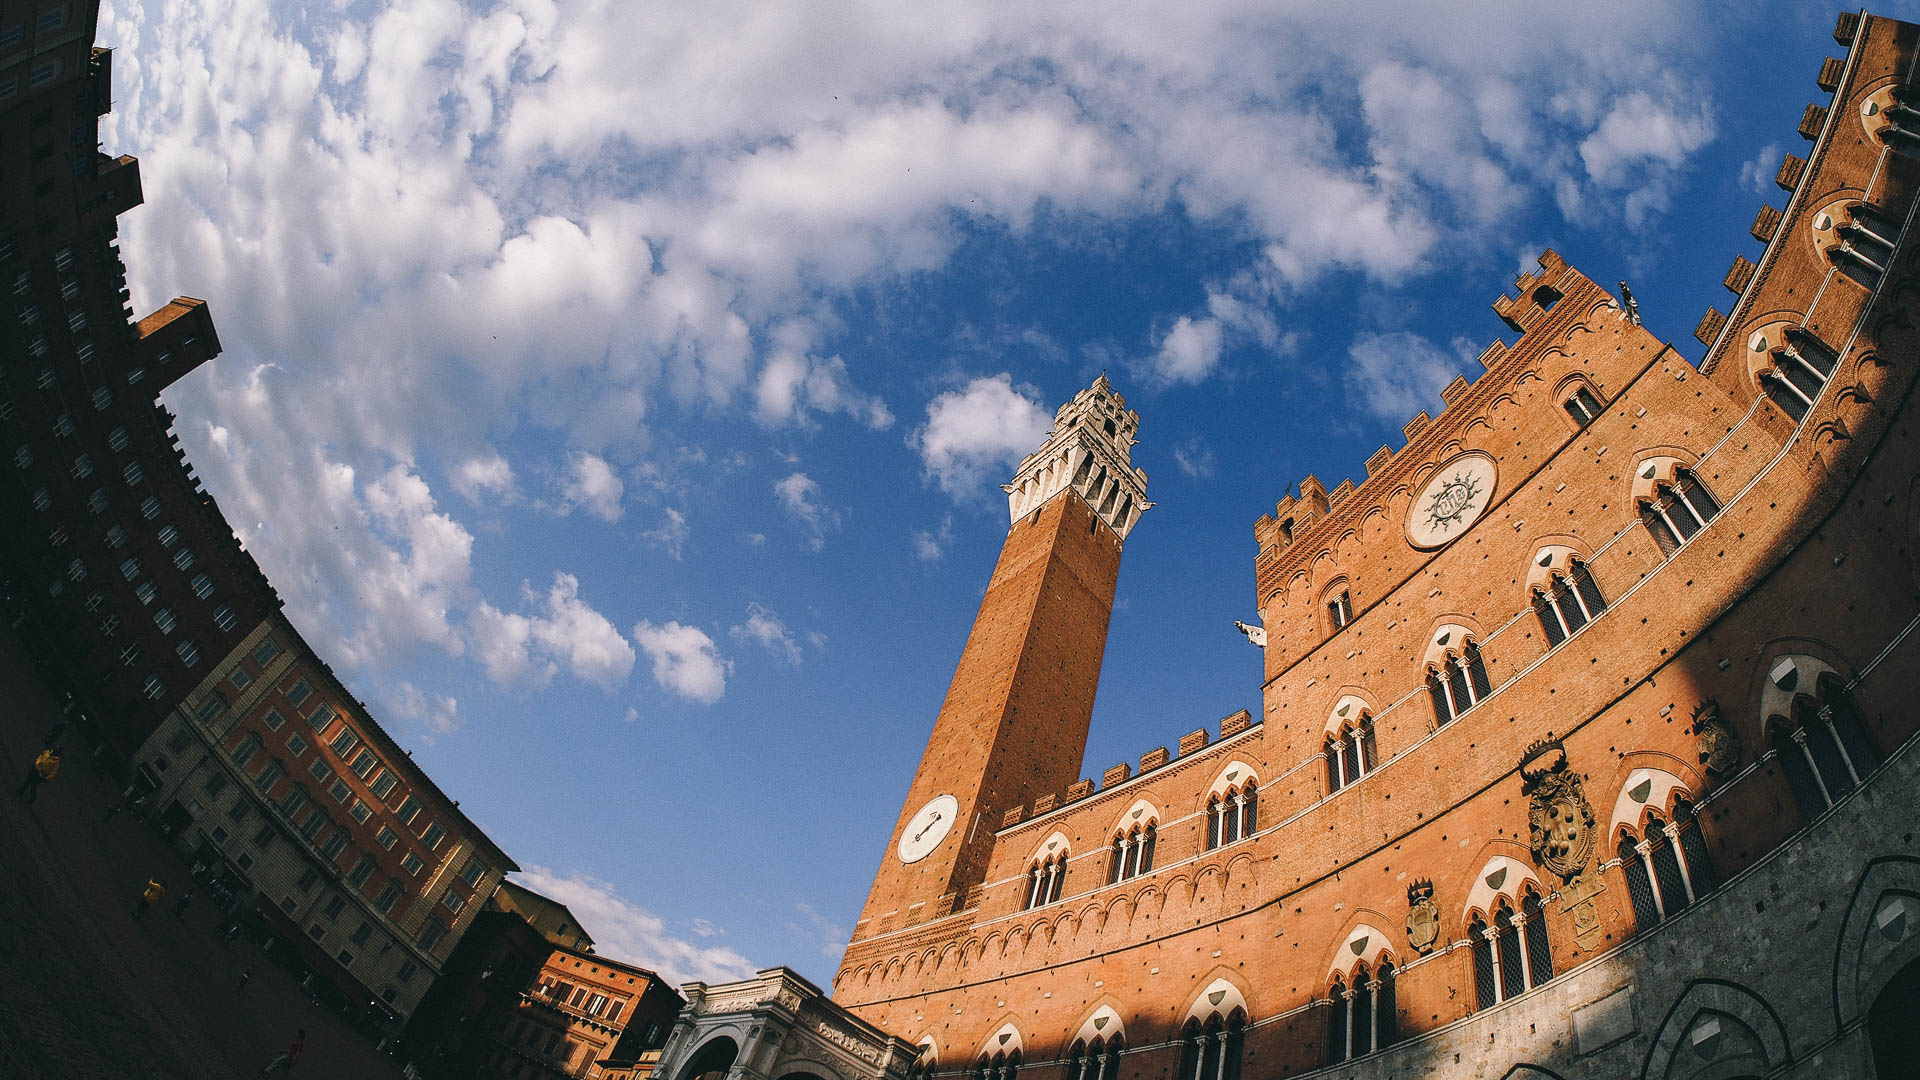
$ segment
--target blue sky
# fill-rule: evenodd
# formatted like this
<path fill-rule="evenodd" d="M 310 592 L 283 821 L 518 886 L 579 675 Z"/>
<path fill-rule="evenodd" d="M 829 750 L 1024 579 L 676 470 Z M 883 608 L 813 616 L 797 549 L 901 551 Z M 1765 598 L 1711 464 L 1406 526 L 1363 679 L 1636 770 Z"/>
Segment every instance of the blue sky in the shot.
<path fill-rule="evenodd" d="M 119 47 L 105 149 L 141 156 L 147 204 L 121 220 L 137 311 L 184 293 L 209 300 L 226 354 L 168 392 L 185 449 L 306 634 L 445 789 L 615 954 L 678 978 L 724 979 L 782 962 L 826 983 L 884 846 L 1007 526 L 1001 483 L 1062 401 L 1104 369 L 1143 417 L 1137 454 L 1158 504 L 1128 540 L 1085 775 L 1258 703 L 1258 656 L 1231 625 L 1253 615 L 1251 524 L 1303 475 L 1361 478 L 1362 464 L 1504 329 L 1487 305 L 1548 244 L 1605 285 L 1629 279 L 1650 329 L 1696 359 L 1691 332 L 1735 253 L 1758 255 L 1746 230 L 1771 184 L 1831 43 L 1832 9 L 1817 5 L 1483 3 L 1441 13 L 1415 3 L 1105 4 L 1074 15 L 1027 4 L 612 4 L 379 0 L 317 5 L 115 1 L 102 13 L 101 42 Z"/>

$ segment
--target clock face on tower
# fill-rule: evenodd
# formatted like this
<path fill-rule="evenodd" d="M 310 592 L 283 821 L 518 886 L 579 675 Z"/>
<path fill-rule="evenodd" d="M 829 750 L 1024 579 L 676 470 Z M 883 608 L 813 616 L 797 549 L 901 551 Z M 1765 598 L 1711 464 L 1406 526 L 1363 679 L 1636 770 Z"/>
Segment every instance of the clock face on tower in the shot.
<path fill-rule="evenodd" d="M 958 813 L 958 802 L 953 796 L 942 794 L 931 800 L 912 816 L 902 833 L 897 850 L 898 856 L 903 863 L 911 864 L 923 859 L 935 849 L 949 832 Z"/>

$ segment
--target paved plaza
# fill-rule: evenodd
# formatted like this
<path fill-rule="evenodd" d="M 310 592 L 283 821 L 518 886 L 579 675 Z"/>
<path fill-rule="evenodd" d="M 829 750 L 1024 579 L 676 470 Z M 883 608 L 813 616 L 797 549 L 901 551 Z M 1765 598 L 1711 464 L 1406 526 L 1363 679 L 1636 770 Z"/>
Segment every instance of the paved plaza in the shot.
<path fill-rule="evenodd" d="M 307 1032 L 305 1055 L 289 1076 L 383 1080 L 401 1077 L 399 1065 L 302 992 L 298 978 L 246 937 L 223 946 L 216 932 L 224 917 L 198 886 L 190 909 L 177 918 L 174 901 L 190 884 L 189 869 L 147 822 L 125 813 L 102 820 L 119 791 L 112 776 L 96 776 L 87 762 L 93 745 L 72 726 L 62 736 L 65 765 L 30 808 L 13 790 L 61 713 L 57 693 L 36 675 L 12 629 L 0 627 L 0 869 L 0 1078 L 217 1080 L 256 1077 L 301 1027 Z M 138 922 L 130 914 L 141 889 L 152 874 L 166 879 L 169 894 Z M 243 989 L 238 976 L 250 965 L 254 974 Z"/>

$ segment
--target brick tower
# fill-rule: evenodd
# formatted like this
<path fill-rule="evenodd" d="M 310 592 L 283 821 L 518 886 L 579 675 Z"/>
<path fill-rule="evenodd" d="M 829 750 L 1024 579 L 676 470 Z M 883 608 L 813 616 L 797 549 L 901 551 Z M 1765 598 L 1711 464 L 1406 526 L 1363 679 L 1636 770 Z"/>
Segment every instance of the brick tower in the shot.
<path fill-rule="evenodd" d="M 995 831 L 1006 811 L 1064 791 L 1077 778 L 1085 747 L 1125 536 L 1150 504 L 1145 498 L 1146 473 L 1128 462 L 1138 419 L 1103 376 L 1060 408 L 1045 444 L 1025 459 L 1008 485 L 1011 528 L 852 940 L 857 941 L 950 914 L 965 905 L 969 888 L 982 883 Z"/>

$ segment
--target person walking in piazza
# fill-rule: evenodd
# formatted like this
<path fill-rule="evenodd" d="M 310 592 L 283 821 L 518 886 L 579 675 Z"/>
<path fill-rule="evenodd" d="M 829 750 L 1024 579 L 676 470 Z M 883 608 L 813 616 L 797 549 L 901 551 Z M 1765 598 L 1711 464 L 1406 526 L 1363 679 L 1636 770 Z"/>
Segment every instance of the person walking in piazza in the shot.
<path fill-rule="evenodd" d="M 275 1058 L 268 1065 L 261 1075 L 265 1078 L 278 1074 L 283 1075 L 291 1070 L 303 1053 L 305 1033 L 303 1028 L 298 1030 L 291 1044 Z"/>
<path fill-rule="evenodd" d="M 43 750 L 28 768 L 22 781 L 16 790 L 18 795 L 30 804 L 36 802 L 38 789 L 41 784 L 51 781 L 57 776 L 61 763 L 61 748 L 56 744 Z"/>
<path fill-rule="evenodd" d="M 149 908 L 163 897 L 166 891 L 165 883 L 157 877 L 149 879 L 134 908 L 132 914 L 135 919 L 140 919 Z"/>
<path fill-rule="evenodd" d="M 253 975 L 254 970 L 254 966 L 250 964 L 243 968 L 239 975 L 236 990 L 244 990 Z"/>

